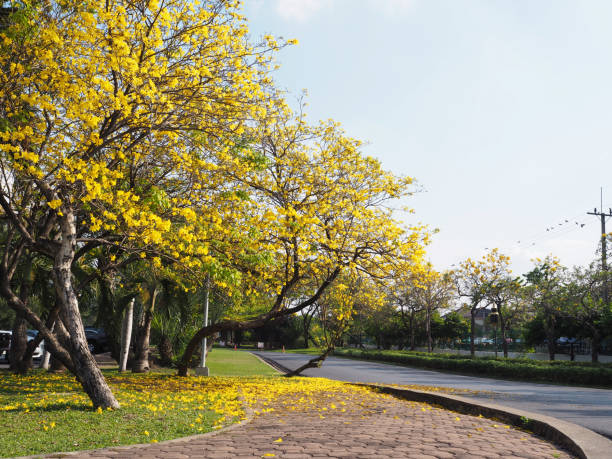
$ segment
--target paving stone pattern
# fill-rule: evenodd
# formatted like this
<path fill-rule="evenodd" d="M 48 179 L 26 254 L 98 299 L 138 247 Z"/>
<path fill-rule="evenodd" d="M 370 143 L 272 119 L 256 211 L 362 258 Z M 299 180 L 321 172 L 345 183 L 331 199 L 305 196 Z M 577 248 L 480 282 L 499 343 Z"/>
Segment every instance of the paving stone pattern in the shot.
<path fill-rule="evenodd" d="M 144 446 L 122 447 L 79 453 L 70 457 L 87 458 L 155 458 L 174 459 L 196 457 L 215 459 L 228 458 L 234 459 L 271 457 L 290 459 L 329 458 L 417 458 L 421 459 L 472 458 L 568 458 L 573 456 L 536 436 L 505 425 L 498 421 L 459 414 L 425 404 L 401 400 L 379 393 L 369 397 L 344 397 L 340 394 L 323 394 L 312 398 L 283 398 L 256 411 L 252 421 L 235 429 L 213 435 L 205 435 Z"/>

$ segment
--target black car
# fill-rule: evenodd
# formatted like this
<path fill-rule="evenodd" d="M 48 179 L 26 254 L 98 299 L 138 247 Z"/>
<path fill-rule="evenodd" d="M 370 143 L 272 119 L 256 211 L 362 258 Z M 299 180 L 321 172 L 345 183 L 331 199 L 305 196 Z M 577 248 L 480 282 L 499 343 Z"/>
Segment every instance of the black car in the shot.
<path fill-rule="evenodd" d="M 107 350 L 108 344 L 108 338 L 104 330 L 100 328 L 90 327 L 85 327 L 85 332 L 90 351 L 95 354 L 103 353 Z"/>
<path fill-rule="evenodd" d="M 11 331 L 0 330 L 0 361 L 8 362 L 10 345 L 12 335 Z"/>

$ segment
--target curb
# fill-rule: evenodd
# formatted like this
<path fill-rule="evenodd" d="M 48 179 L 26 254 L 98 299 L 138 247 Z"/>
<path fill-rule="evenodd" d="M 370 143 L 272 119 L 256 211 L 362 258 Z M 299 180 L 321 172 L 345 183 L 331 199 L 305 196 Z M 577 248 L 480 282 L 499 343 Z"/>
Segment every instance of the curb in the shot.
<path fill-rule="evenodd" d="M 380 384 L 350 383 L 360 386 L 373 388 L 385 393 L 408 400 L 435 404 L 459 413 L 473 415 L 481 415 L 488 418 L 494 418 L 517 427 L 530 431 L 562 447 L 582 459 L 610 459 L 612 455 L 612 441 L 605 437 L 582 426 L 537 413 L 530 412 L 490 403 L 478 402 L 459 396 L 434 393 L 410 389 L 404 389 Z M 263 361 L 279 371 L 289 373 L 289 369 L 271 359 L 257 355 Z"/>
<path fill-rule="evenodd" d="M 290 372 L 291 370 L 277 362 L 276 361 L 260 355 L 254 352 L 249 352 L 253 355 L 259 359 L 262 363 L 266 364 L 275 370 L 283 374 L 284 375 Z"/>
<path fill-rule="evenodd" d="M 464 414 L 475 415 L 481 415 L 487 418 L 493 418 L 534 433 L 562 447 L 582 459 L 610 459 L 612 455 L 612 441 L 599 434 L 579 425 L 544 415 L 490 403 L 477 402 L 463 397 L 452 395 L 444 395 L 411 389 L 403 389 L 385 385 L 356 383 L 356 385 L 374 388 L 382 392 L 412 401 L 416 401 L 439 405 L 444 408 Z"/>

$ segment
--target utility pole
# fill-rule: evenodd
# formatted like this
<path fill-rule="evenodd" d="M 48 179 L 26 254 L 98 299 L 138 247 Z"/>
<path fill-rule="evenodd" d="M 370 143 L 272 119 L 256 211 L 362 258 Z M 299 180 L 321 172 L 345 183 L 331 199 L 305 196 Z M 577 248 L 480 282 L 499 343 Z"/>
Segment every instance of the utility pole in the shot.
<path fill-rule="evenodd" d="M 587 212 L 588 215 L 594 215 L 600 217 L 601 221 L 601 230 L 602 270 L 604 274 L 608 271 L 607 260 L 607 245 L 606 222 L 606 217 L 612 217 L 612 207 L 607 214 L 603 210 L 603 191 L 601 188 L 600 201 L 600 209 L 599 213 L 596 207 L 593 212 Z M 608 289 L 607 282 L 606 280 L 604 290 L 604 299 L 607 304 L 608 301 Z"/>
<path fill-rule="evenodd" d="M 209 369 L 206 365 L 207 339 L 208 338 L 204 337 L 201 343 L 201 355 L 200 362 L 199 366 L 195 368 L 195 374 L 201 376 L 209 376 Z M 203 325 L 205 328 L 208 324 L 209 295 L 210 291 L 210 274 L 206 274 L 206 287 L 204 301 L 204 321 Z"/>

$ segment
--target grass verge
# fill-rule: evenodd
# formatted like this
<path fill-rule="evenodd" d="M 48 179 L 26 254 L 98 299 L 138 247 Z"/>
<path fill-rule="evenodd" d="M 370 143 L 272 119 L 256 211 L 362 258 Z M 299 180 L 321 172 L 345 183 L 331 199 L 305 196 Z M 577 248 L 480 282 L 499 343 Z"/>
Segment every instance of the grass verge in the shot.
<path fill-rule="evenodd" d="M 280 374 L 269 366 L 263 363 L 249 352 L 237 350 L 220 348 L 213 348 L 208 354 L 206 363 L 210 370 L 211 376 L 276 376 Z"/>
<path fill-rule="evenodd" d="M 104 370 L 104 374 L 122 408 L 116 411 L 95 410 L 72 375 L 54 375 L 37 369 L 26 376 L 17 376 L 0 369 L 0 457 L 6 457 L 91 449 L 121 445 L 156 442 L 210 431 L 245 418 L 243 391 L 244 385 L 271 384 L 280 379 L 275 371 L 247 352 L 216 349 L 209 354 L 208 364 L 213 378 L 196 377 L 180 378 L 166 371 L 147 374 L 118 373 L 114 370 Z"/>

